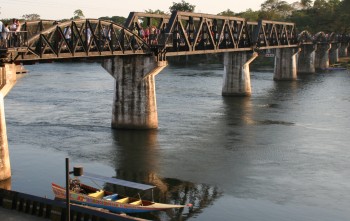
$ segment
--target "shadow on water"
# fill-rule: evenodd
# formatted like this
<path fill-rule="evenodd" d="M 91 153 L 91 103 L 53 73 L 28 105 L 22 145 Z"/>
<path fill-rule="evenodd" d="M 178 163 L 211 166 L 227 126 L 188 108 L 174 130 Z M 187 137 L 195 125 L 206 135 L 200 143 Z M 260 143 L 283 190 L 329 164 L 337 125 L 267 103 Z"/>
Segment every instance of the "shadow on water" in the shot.
<path fill-rule="evenodd" d="M 123 195 L 138 197 L 140 193 L 143 199 L 153 200 L 157 202 L 173 204 L 182 204 L 180 205 L 192 204 L 194 207 L 188 208 L 170 210 L 137 215 L 138 217 L 155 220 L 185 220 L 200 214 L 203 210 L 214 202 L 214 201 L 222 195 L 216 187 L 204 184 L 197 184 L 172 178 L 166 178 L 158 176 L 159 157 L 158 130 L 142 131 L 128 131 L 114 130 L 112 131 L 117 150 L 114 160 L 116 171 L 116 178 L 124 179 L 136 182 L 151 184 L 157 187 L 153 191 L 149 190 L 141 193 L 131 189 L 108 184 L 105 185 L 105 188 L 113 192 L 117 192 Z"/>

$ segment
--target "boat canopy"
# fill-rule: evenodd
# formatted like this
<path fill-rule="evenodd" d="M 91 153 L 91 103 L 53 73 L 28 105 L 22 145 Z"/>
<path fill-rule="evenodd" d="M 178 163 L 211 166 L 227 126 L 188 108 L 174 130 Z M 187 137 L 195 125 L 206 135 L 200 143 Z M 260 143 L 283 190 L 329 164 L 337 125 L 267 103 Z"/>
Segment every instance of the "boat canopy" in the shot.
<path fill-rule="evenodd" d="M 128 181 L 125 180 L 108 177 L 102 176 L 100 175 L 87 172 L 84 172 L 82 176 L 80 177 L 92 179 L 100 181 L 118 185 L 132 188 L 142 190 L 146 190 L 150 189 L 155 188 L 155 186 L 144 184 Z"/>

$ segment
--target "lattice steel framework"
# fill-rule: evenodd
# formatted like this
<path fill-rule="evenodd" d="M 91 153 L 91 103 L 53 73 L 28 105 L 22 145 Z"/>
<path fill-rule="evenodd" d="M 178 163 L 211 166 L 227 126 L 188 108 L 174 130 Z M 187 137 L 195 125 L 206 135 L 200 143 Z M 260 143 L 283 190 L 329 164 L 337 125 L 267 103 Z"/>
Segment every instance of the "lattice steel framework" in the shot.
<path fill-rule="evenodd" d="M 262 20 L 258 22 L 257 28 L 254 32 L 253 38 L 255 41 L 256 46 L 260 49 L 264 49 L 286 47 L 296 47 L 298 44 L 298 37 L 296 33 L 295 23 L 279 22 Z"/>
<path fill-rule="evenodd" d="M 140 30 L 142 27 L 155 25 L 159 31 L 157 38 L 157 45 L 158 53 L 168 56 L 174 56 L 178 55 L 215 53 L 235 51 L 246 51 L 260 49 L 266 49 L 286 47 L 297 47 L 297 36 L 294 23 L 279 22 L 262 20 L 258 22 L 249 22 L 243 18 L 213 15 L 197 13 L 183 12 L 173 12 L 171 16 L 167 15 L 160 15 L 132 12 L 129 16 L 125 24 L 126 28 Z"/>
<path fill-rule="evenodd" d="M 243 18 L 176 11 L 169 15 L 165 15 L 135 12 L 131 12 L 123 26 L 111 22 L 94 19 L 75 20 L 62 23 L 56 21 L 44 20 L 24 23 L 21 34 L 21 43 L 7 50 L 7 61 L 23 61 L 53 59 L 76 58 L 116 56 L 135 54 L 155 54 L 159 60 L 164 60 L 166 56 L 171 56 L 228 52 L 264 50 L 278 48 L 288 48 L 297 47 L 301 44 L 310 44 L 330 42 L 349 42 L 349 35 L 327 34 L 320 32 L 313 36 L 305 30 L 298 35 L 294 23 L 261 20 L 257 22 L 250 22 Z M 152 40 L 147 39 L 141 35 L 141 29 L 151 27 L 157 31 L 151 34 Z M 71 33 L 71 38 L 66 37 L 68 28 Z"/>
<path fill-rule="evenodd" d="M 45 60 L 71 58 L 80 58 L 91 57 L 110 56 L 136 54 L 145 54 L 150 53 L 149 46 L 137 35 L 120 25 L 111 22 L 94 19 L 80 19 L 57 24 L 52 23 L 51 27 L 43 28 L 42 22 L 35 22 L 25 26 L 26 34 L 25 38 L 21 40 L 20 46 L 14 50 L 8 49 L 11 54 L 10 60 L 16 61 Z"/>

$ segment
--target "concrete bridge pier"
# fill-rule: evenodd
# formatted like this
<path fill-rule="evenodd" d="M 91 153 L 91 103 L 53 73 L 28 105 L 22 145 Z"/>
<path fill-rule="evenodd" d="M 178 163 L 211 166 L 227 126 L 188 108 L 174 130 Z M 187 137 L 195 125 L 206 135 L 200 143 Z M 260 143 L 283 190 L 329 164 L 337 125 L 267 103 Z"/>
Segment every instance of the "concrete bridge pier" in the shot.
<path fill-rule="evenodd" d="M 16 82 L 16 64 L 4 64 L 0 69 L 0 126 L 0 181 L 6 180 L 11 177 L 11 172 L 9 152 L 7 134 L 5 115 L 4 106 L 4 98 L 12 88 Z"/>
<path fill-rule="evenodd" d="M 342 42 L 339 49 L 339 57 L 347 57 L 348 55 L 348 51 L 349 43 Z"/>
<path fill-rule="evenodd" d="M 297 72 L 300 73 L 315 73 L 315 55 L 316 47 L 318 47 L 314 44 L 302 44 L 301 46 L 301 50 L 298 56 L 298 67 Z"/>
<path fill-rule="evenodd" d="M 318 45 L 317 43 L 317 48 L 315 53 L 315 68 L 318 69 L 322 69 L 329 68 L 329 51 L 331 47 L 332 46 L 328 43 L 319 43 Z"/>
<path fill-rule="evenodd" d="M 250 52 L 228 52 L 224 54 L 224 75 L 222 91 L 223 96 L 251 96 L 250 72 L 249 65 L 258 55 L 255 51 L 249 59 Z"/>
<path fill-rule="evenodd" d="M 274 80 L 296 80 L 297 76 L 297 54 L 299 53 L 299 49 L 297 48 L 278 48 L 277 50 L 276 48 L 275 59 L 274 76 Z"/>
<path fill-rule="evenodd" d="M 329 53 L 329 61 L 330 65 L 335 64 L 339 62 L 339 53 L 340 43 L 331 43 L 331 47 Z"/>
<path fill-rule="evenodd" d="M 158 128 L 158 120 L 155 87 L 155 76 L 168 65 L 166 61 L 157 62 L 154 56 L 140 55 L 131 55 L 129 56 L 117 56 L 113 58 L 104 59 L 101 66 L 110 73 L 115 79 L 115 91 L 113 108 L 112 113 L 112 128 L 121 129 L 153 129 Z"/>

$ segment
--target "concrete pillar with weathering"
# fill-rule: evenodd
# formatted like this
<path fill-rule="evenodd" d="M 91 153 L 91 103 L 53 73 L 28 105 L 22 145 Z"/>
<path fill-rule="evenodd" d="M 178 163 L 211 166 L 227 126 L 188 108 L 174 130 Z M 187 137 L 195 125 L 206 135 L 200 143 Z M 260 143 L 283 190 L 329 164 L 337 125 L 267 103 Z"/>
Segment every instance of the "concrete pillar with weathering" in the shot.
<path fill-rule="evenodd" d="M 348 51 L 349 43 L 347 42 L 342 42 L 339 49 L 339 57 L 347 57 L 348 55 Z"/>
<path fill-rule="evenodd" d="M 329 51 L 331 47 L 330 44 L 326 43 L 319 43 L 318 45 L 317 43 L 317 48 L 315 54 L 315 68 L 318 69 L 324 69 L 329 68 Z"/>
<path fill-rule="evenodd" d="M 298 67 L 297 72 L 300 73 L 315 73 L 315 55 L 316 45 L 314 44 L 302 44 L 300 53 L 298 55 Z"/>
<path fill-rule="evenodd" d="M 340 43 L 331 43 L 331 47 L 329 53 L 329 61 L 330 65 L 335 64 L 339 62 L 339 53 Z"/>
<path fill-rule="evenodd" d="M 279 48 L 277 49 L 276 50 L 275 59 L 274 76 L 274 80 L 296 80 L 297 76 L 297 54 L 299 53 L 299 49 L 297 48 Z"/>
<path fill-rule="evenodd" d="M 222 91 L 223 96 L 251 96 L 250 72 L 249 65 L 258 55 L 257 53 L 253 53 L 251 57 L 249 56 L 252 52 L 228 52 L 224 54 L 224 75 Z"/>
<path fill-rule="evenodd" d="M 155 76 L 168 65 L 166 61 L 157 62 L 154 56 L 136 55 L 131 55 L 129 56 L 118 56 L 113 58 L 105 59 L 102 63 L 103 68 L 107 70 L 115 79 L 115 91 L 112 115 L 112 127 L 120 129 L 153 129 L 158 128 L 158 120 L 155 87 Z"/>
<path fill-rule="evenodd" d="M 0 181 L 2 181 L 11 178 L 11 172 L 9 152 L 7 134 L 5 115 L 4 106 L 4 98 L 15 84 L 16 82 L 16 64 L 4 64 L 0 69 L 0 126 Z"/>

